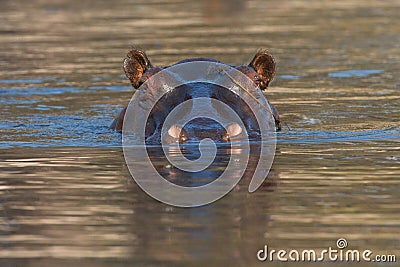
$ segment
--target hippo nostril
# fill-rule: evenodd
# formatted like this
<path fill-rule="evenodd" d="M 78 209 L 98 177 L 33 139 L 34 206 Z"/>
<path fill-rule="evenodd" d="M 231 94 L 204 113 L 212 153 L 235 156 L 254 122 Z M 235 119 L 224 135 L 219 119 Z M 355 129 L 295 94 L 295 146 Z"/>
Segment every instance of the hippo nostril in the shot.
<path fill-rule="evenodd" d="M 224 134 L 222 138 L 222 141 L 225 142 L 230 142 L 230 138 L 229 134 Z"/>
<path fill-rule="evenodd" d="M 179 126 L 175 124 L 171 126 L 167 132 L 167 135 L 165 141 L 168 143 L 183 143 L 187 141 L 188 139 L 186 131 L 180 126 Z"/>
<path fill-rule="evenodd" d="M 179 143 L 186 143 L 184 142 L 188 141 L 188 137 L 186 135 L 182 134 L 180 138 Z"/>
<path fill-rule="evenodd" d="M 227 135 L 231 137 L 235 137 L 240 135 L 241 133 L 242 135 L 243 130 L 241 126 L 237 123 L 235 122 L 229 125 L 228 126 L 226 130 L 227 130 Z"/>
<path fill-rule="evenodd" d="M 222 141 L 225 142 L 229 142 L 232 140 L 230 139 L 237 140 L 239 139 L 237 138 L 242 138 L 243 136 L 243 129 L 238 123 L 234 122 L 227 126 L 226 131 L 223 135 L 222 137 Z"/>

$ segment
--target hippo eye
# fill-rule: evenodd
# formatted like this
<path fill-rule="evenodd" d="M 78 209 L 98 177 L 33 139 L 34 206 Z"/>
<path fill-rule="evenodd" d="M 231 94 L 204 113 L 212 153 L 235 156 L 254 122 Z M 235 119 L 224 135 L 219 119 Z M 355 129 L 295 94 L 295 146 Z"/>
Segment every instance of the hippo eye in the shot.
<path fill-rule="evenodd" d="M 257 74 L 254 76 L 254 82 L 261 90 L 263 86 L 263 82 L 261 77 Z"/>
<path fill-rule="evenodd" d="M 143 86 L 144 81 L 145 83 L 151 75 L 147 73 L 143 75 L 138 81 L 138 86 L 139 88 L 142 84 Z"/>

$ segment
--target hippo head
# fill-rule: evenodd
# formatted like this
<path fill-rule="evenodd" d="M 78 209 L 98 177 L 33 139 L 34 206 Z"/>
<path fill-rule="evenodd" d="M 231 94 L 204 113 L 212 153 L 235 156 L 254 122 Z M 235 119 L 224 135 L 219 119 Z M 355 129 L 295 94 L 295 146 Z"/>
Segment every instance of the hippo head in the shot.
<path fill-rule="evenodd" d="M 168 114 L 178 105 L 188 100 L 203 97 L 211 99 L 216 99 L 225 103 L 235 111 L 243 122 L 242 127 L 238 123 L 232 122 L 224 127 L 215 121 L 205 118 L 197 118 L 183 126 L 176 124 L 171 125 L 162 138 L 169 143 L 183 143 L 193 140 L 200 140 L 205 138 L 209 138 L 216 141 L 227 142 L 235 139 L 239 139 L 244 136 L 245 129 L 247 133 L 256 133 L 259 128 L 257 122 L 249 106 L 235 94 L 230 91 L 216 85 L 207 83 L 188 83 L 180 86 L 164 95 L 152 109 L 146 123 L 146 142 L 153 143 L 159 143 L 161 140 L 161 129 Z M 123 63 L 124 70 L 133 87 L 137 89 L 146 82 L 147 89 L 140 101 L 139 105 L 146 105 L 148 99 L 152 94 L 152 90 L 157 90 L 157 86 L 151 86 L 151 77 L 170 66 L 162 67 L 153 66 L 145 53 L 136 49 L 132 49 L 127 55 Z M 245 75 L 260 89 L 264 92 L 268 87 L 269 83 L 273 80 L 276 70 L 276 64 L 274 58 L 266 51 L 262 51 L 257 53 L 248 65 L 237 66 L 231 66 Z M 126 107 L 114 121 L 110 128 L 121 130 L 126 109 Z M 280 125 L 279 114 L 263 95 L 264 99 L 270 106 L 275 120 L 276 128 L 280 131 Z M 222 63 L 213 59 L 201 58 L 193 58 L 180 61 L 172 66 L 188 62 L 197 61 L 205 61 Z"/>

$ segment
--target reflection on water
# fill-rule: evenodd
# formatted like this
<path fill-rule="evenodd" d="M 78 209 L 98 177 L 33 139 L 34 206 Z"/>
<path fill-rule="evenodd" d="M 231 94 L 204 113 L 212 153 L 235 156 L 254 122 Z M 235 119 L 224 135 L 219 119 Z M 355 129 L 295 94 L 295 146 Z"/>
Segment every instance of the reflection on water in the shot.
<path fill-rule="evenodd" d="M 324 248 L 330 246 L 340 237 L 346 238 L 351 248 L 370 249 L 377 253 L 399 254 L 399 208 L 400 92 L 399 5 L 398 1 L 232 1 L 130 1 L 2 1 L 0 12 L 0 106 L 2 119 L 0 123 L 0 266 L 69 266 L 73 264 L 89 266 L 150 266 L 162 264 L 167 266 L 220 265 L 256 266 L 256 253 L 265 243 L 274 248 Z M 121 61 L 131 44 L 145 49 L 156 65 L 170 64 L 187 57 L 205 56 L 238 65 L 248 62 L 258 49 L 267 47 L 278 60 L 278 74 L 267 94 L 270 101 L 277 106 L 286 125 L 278 136 L 277 152 L 267 183 L 253 194 L 247 193 L 249 169 L 234 191 L 214 204 L 194 209 L 173 208 L 155 201 L 140 190 L 129 175 L 122 154 L 120 134 L 107 129 L 114 116 L 133 95 L 129 83 L 122 75 Z M 177 172 L 174 168 L 166 170 L 174 180 Z M 154 162 L 164 164 L 155 154 Z"/>

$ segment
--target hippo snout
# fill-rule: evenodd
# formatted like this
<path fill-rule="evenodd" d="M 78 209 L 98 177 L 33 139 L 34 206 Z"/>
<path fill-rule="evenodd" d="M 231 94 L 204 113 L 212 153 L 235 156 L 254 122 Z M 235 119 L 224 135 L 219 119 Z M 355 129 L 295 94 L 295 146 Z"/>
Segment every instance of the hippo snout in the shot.
<path fill-rule="evenodd" d="M 223 142 L 240 141 L 246 137 L 244 130 L 239 124 L 235 123 L 231 123 L 225 127 L 219 123 L 206 118 L 198 118 L 183 126 L 183 127 L 175 124 L 171 126 L 168 130 L 164 135 L 163 140 L 166 143 L 176 143 L 197 142 L 207 138 L 212 140 L 216 142 Z"/>

